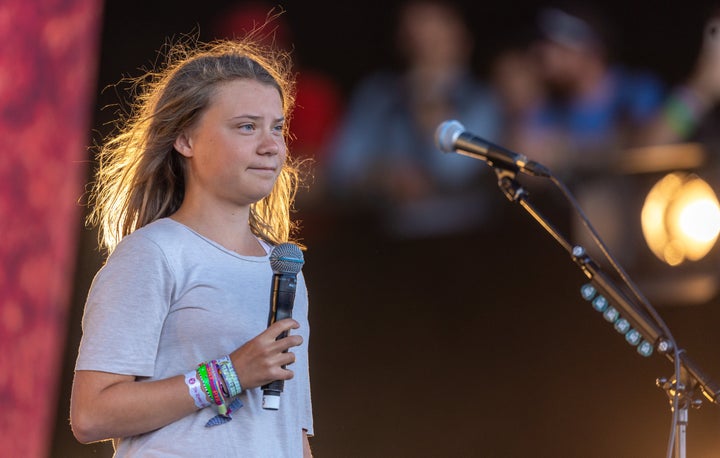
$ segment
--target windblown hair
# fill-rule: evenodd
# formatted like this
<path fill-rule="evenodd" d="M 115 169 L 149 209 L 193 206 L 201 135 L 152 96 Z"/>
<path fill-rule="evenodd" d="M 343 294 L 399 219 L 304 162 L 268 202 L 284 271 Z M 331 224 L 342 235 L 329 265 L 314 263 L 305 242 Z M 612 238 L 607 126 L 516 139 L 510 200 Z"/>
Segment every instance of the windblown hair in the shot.
<path fill-rule="evenodd" d="M 118 119 L 114 135 L 110 136 L 99 149 L 97 173 L 89 194 L 91 210 L 86 222 L 99 228 L 99 243 L 109 254 L 124 236 L 160 218 L 171 215 L 178 209 L 184 198 L 186 173 L 184 160 L 172 145 L 183 130 L 192 126 L 206 108 L 217 86 L 226 82 L 241 79 L 253 80 L 276 87 L 282 99 L 285 118 L 289 121 L 295 98 L 295 88 L 290 57 L 286 52 L 256 44 L 247 40 L 218 40 L 207 43 L 176 43 L 167 45 L 166 62 L 159 71 L 149 71 L 144 75 L 132 80 L 134 100 L 129 114 Z M 261 200 L 251 205 L 249 223 L 255 235 L 273 244 L 287 242 L 298 228 L 289 216 L 300 179 L 298 164 L 288 158 L 271 193 Z M 289 134 L 286 121 L 284 136 L 287 145 Z"/>

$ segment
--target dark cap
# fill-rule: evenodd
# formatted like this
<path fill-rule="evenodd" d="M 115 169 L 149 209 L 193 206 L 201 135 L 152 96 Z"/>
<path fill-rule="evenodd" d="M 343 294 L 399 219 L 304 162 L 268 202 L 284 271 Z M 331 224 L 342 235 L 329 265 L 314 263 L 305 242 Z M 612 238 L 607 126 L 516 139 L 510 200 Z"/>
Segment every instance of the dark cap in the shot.
<path fill-rule="evenodd" d="M 603 43 L 599 33 L 593 27 L 590 23 L 579 17 L 557 8 L 543 8 L 540 12 L 538 18 L 538 26 L 540 34 L 543 38 L 551 41 L 571 48 L 583 50 L 595 50 L 603 48 Z"/>

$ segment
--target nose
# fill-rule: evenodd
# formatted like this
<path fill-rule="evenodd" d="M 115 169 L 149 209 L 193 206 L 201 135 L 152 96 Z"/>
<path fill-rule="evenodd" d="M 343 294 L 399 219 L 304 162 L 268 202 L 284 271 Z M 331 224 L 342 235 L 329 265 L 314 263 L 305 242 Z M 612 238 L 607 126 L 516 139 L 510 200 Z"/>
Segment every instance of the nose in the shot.
<path fill-rule="evenodd" d="M 285 147 L 285 141 L 283 135 L 279 134 L 275 131 L 267 131 L 262 134 L 258 148 L 258 153 L 264 155 L 276 155 L 280 153 Z"/>

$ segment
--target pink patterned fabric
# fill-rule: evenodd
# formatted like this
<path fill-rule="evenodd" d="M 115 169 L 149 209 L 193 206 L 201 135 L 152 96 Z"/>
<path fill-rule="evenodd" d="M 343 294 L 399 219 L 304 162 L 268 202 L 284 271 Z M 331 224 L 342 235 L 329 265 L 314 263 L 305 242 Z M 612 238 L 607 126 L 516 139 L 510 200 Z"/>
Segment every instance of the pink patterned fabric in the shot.
<path fill-rule="evenodd" d="M 68 308 L 75 263 L 76 241 L 81 215 L 79 203 L 87 176 L 91 108 L 94 95 L 102 2 L 94 0 L 47 0 L 40 2 L 21 0 L 3 0 L 0 4 L 0 137 L 0 261 L 0 368 L 0 442 L 3 456 L 32 457 L 48 456 L 58 390 Z"/>

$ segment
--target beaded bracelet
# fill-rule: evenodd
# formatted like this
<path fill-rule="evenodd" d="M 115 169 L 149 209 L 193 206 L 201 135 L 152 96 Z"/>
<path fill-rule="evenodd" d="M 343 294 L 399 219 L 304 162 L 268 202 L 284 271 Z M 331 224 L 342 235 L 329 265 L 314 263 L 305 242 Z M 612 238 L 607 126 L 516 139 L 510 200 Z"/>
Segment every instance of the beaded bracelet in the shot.
<path fill-rule="evenodd" d="M 189 393 L 193 399 L 195 404 L 198 408 L 204 408 L 210 406 L 211 404 L 207 398 L 204 391 L 200 380 L 198 379 L 197 372 L 194 370 L 185 374 L 185 382 L 188 387 Z"/>
<path fill-rule="evenodd" d="M 218 413 L 221 415 L 225 415 L 227 412 L 227 405 L 224 398 L 219 378 L 220 377 L 214 362 L 209 362 L 204 364 L 208 374 L 208 378 L 212 389 L 213 397 L 218 409 Z"/>
<path fill-rule="evenodd" d="M 227 404 L 223 391 L 229 394 L 231 390 L 229 386 L 222 386 L 222 380 L 223 376 L 220 372 L 220 367 L 215 359 L 214 361 L 200 363 L 196 368 L 197 377 L 200 381 L 206 395 L 203 401 L 203 407 L 207 407 L 214 402 L 218 408 L 218 414 L 208 420 L 204 427 L 210 427 L 220 425 L 228 422 L 232 420 L 231 414 L 243 406 L 242 401 L 235 395 L 226 397 L 229 399 L 235 397 Z M 240 391 L 238 381 L 237 388 L 237 395 Z M 236 392 L 234 387 L 231 392 Z M 195 388 L 199 391 L 201 388 Z"/>
<path fill-rule="evenodd" d="M 215 398 L 213 395 L 212 388 L 210 383 L 206 363 L 200 363 L 197 368 L 197 374 L 201 381 L 208 400 L 215 402 Z"/>
<path fill-rule="evenodd" d="M 230 397 L 238 396 L 243 391 L 236 371 L 228 355 L 216 360 L 215 362 L 221 375 L 227 386 Z"/>
<path fill-rule="evenodd" d="M 218 387 L 223 397 L 227 399 L 231 397 L 229 390 L 228 385 L 223 376 L 218 365 L 217 360 L 213 360 L 207 363 L 209 368 L 212 368 L 214 374 L 217 381 Z"/>

